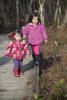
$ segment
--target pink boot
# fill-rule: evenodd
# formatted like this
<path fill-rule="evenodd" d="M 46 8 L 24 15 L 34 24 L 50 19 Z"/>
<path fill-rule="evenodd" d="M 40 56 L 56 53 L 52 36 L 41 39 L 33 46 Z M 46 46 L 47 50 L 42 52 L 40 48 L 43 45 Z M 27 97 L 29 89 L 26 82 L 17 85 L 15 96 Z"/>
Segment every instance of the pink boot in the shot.
<path fill-rule="evenodd" d="M 17 71 L 18 70 L 13 70 L 14 74 L 15 77 L 19 77 L 19 75 Z"/>
<path fill-rule="evenodd" d="M 19 72 L 21 76 L 22 74 L 23 76 L 23 70 L 21 68 Z"/>

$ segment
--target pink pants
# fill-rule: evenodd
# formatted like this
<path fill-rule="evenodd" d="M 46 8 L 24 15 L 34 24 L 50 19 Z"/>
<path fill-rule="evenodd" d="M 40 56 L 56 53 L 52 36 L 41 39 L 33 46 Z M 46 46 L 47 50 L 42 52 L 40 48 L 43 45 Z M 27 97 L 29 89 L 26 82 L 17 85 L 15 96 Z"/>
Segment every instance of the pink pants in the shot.
<path fill-rule="evenodd" d="M 38 45 L 34 45 L 36 46 L 32 45 L 32 54 L 38 54 L 39 55 L 40 48 L 40 44 Z"/>

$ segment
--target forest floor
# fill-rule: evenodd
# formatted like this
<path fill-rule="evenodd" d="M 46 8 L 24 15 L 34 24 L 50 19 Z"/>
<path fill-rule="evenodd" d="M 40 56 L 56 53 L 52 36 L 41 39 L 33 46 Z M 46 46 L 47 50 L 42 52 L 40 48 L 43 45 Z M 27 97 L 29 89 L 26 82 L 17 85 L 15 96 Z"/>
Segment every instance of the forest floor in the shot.
<path fill-rule="evenodd" d="M 41 55 L 40 71 L 40 82 L 39 99 L 37 100 L 67 100 L 67 34 L 66 36 L 67 32 L 67 27 L 65 25 L 61 25 L 59 29 L 55 28 L 49 28 L 47 29 L 48 37 L 48 43 L 46 46 L 45 42 L 41 47 L 41 51 L 42 57 Z"/>

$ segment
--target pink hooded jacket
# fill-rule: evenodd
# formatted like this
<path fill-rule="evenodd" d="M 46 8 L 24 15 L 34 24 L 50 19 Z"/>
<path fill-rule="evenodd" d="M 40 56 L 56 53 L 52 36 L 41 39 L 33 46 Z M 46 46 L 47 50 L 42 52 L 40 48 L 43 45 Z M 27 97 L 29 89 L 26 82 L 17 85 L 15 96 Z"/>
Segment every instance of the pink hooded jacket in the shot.
<path fill-rule="evenodd" d="M 47 35 L 46 30 L 43 24 L 40 23 L 35 26 L 31 24 L 33 23 L 30 23 L 26 25 L 22 31 L 22 35 L 28 35 L 28 39 L 30 44 L 33 45 L 37 45 L 42 43 L 43 39 L 46 40 L 47 40 L 48 36 Z"/>
<path fill-rule="evenodd" d="M 30 51 L 25 41 L 23 40 L 19 40 L 21 41 L 16 42 L 18 41 L 10 41 L 8 46 L 4 54 L 4 56 L 8 56 L 13 59 L 17 59 L 20 60 L 24 58 L 26 54 L 29 55 L 30 53 Z"/>

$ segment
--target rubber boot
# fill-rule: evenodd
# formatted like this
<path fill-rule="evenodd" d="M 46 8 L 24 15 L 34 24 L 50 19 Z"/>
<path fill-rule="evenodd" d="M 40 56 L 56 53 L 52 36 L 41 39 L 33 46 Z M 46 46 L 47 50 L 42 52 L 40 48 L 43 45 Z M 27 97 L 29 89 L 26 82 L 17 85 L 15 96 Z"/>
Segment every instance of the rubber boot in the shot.
<path fill-rule="evenodd" d="M 36 54 L 34 57 L 35 61 L 34 59 L 34 64 L 38 66 L 39 64 L 39 55 Z"/>
<path fill-rule="evenodd" d="M 19 71 L 20 76 L 21 75 L 23 75 L 23 70 L 21 68 Z"/>
<path fill-rule="evenodd" d="M 18 70 L 13 70 L 14 74 L 15 77 L 19 77 L 19 75 L 17 71 Z"/>

